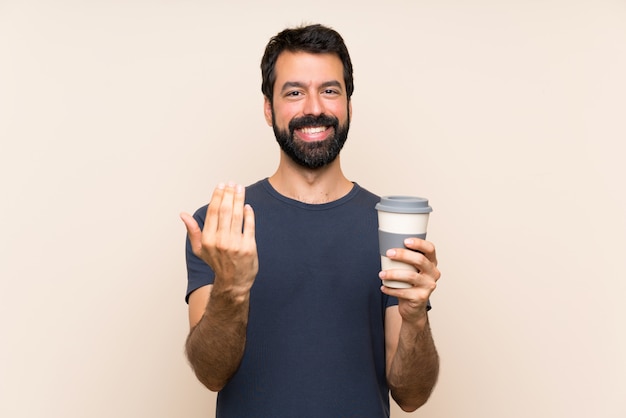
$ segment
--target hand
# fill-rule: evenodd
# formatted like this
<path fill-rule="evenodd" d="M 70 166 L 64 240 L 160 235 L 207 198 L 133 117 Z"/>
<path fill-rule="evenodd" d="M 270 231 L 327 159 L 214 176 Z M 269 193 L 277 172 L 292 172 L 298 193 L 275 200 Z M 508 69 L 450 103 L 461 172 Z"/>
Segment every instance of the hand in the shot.
<path fill-rule="evenodd" d="M 186 213 L 181 213 L 181 218 L 185 224 L 194 254 L 206 262 L 213 270 L 215 274 L 214 289 L 218 287 L 224 290 L 229 290 L 237 292 L 249 292 L 258 271 L 258 257 L 255 236 L 255 222 L 253 210 L 249 205 L 244 205 L 245 193 L 245 187 L 229 183 L 228 185 L 220 184 L 215 189 L 208 207 L 204 227 L 202 231 L 193 217 Z"/>
<path fill-rule="evenodd" d="M 423 320 L 426 316 L 426 307 L 430 296 L 435 289 L 441 274 L 437 267 L 437 260 L 435 247 L 432 243 L 416 238 L 409 238 L 404 241 L 406 248 L 397 248 L 388 250 L 386 256 L 393 260 L 403 262 L 414 266 L 418 271 L 395 269 L 381 271 L 379 275 L 381 279 L 395 280 L 408 283 L 413 287 L 398 289 L 392 288 L 381 286 L 382 293 L 399 298 L 399 311 L 403 319 L 410 322 Z"/>

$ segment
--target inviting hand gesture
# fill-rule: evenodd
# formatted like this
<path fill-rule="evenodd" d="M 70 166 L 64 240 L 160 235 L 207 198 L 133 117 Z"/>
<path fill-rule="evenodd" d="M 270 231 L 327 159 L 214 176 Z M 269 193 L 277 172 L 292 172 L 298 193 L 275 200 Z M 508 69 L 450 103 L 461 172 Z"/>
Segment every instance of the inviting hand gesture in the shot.
<path fill-rule="evenodd" d="M 186 226 L 194 254 L 206 262 L 213 270 L 215 274 L 214 287 L 237 292 L 249 292 L 258 271 L 258 259 L 255 236 L 255 222 L 253 210 L 249 205 L 244 205 L 245 197 L 245 187 L 229 183 L 228 185 L 220 184 L 215 189 L 208 207 L 204 227 L 202 231 L 193 217 L 186 213 L 181 214 L 181 218 Z"/>

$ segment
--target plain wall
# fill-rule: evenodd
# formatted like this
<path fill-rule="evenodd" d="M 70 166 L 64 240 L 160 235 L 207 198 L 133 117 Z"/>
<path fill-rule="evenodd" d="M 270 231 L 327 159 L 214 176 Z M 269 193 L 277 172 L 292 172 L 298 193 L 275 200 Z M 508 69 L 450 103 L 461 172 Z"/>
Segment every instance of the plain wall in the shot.
<path fill-rule="evenodd" d="M 442 362 L 440 381 L 429 403 L 411 416 L 437 418 L 626 417 L 626 303 L 626 213 L 624 153 L 626 134 L 626 2 L 614 0 L 480 1 L 263 1 L 72 1 L 0 0 L 0 321 L 0 417 L 212 417 L 215 397 L 196 381 L 184 358 L 183 347 L 188 328 L 185 294 L 184 227 L 177 215 L 205 204 L 218 181 L 233 180 L 247 184 L 274 173 L 279 151 L 263 118 L 259 63 L 265 44 L 279 29 L 304 22 L 322 22 L 342 32 L 356 68 L 352 129 L 341 159 L 348 177 L 377 194 L 414 194 L 428 197 L 434 209 L 428 235 L 437 246 L 443 276 L 433 297 L 432 325 Z M 393 417 L 407 416 L 394 405 Z"/>

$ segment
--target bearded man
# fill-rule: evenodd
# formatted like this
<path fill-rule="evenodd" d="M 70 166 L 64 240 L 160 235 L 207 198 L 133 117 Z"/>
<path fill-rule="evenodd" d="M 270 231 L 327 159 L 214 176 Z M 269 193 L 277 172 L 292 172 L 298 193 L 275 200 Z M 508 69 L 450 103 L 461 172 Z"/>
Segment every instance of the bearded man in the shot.
<path fill-rule="evenodd" d="M 414 411 L 427 401 L 437 380 L 439 363 L 428 320 L 429 298 L 440 276 L 434 244 L 418 238 L 407 238 L 404 248 L 391 249 L 386 255 L 391 259 L 414 265 L 417 271 L 381 270 L 375 204 L 381 199 L 343 175 L 339 155 L 348 135 L 352 110 L 353 72 L 351 60 L 342 37 L 334 30 L 319 24 L 283 30 L 269 41 L 261 63 L 265 121 L 273 128 L 280 150 L 279 166 L 273 175 L 247 187 L 231 183 L 217 185 L 209 203 L 192 215 L 180 214 L 187 228 L 188 301 L 190 329 L 186 344 L 187 356 L 197 377 L 209 389 L 218 393 L 216 417 L 389 417 L 389 392 L 404 411 Z M 394 289 L 381 285 L 381 278 L 410 283 L 410 288 Z"/>

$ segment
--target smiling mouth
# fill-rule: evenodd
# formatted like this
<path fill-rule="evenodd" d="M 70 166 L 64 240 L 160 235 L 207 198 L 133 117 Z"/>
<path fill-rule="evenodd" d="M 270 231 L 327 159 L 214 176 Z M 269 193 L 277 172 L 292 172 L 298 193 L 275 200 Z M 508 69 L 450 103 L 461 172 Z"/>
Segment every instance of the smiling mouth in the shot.
<path fill-rule="evenodd" d="M 305 142 L 316 142 L 323 141 L 329 138 L 333 131 L 331 126 L 305 126 L 295 130 L 295 135 L 301 140 Z"/>
<path fill-rule="evenodd" d="M 329 128 L 326 126 L 318 126 L 316 127 L 304 127 L 300 129 L 301 132 L 305 134 L 315 134 L 323 132 Z"/>

